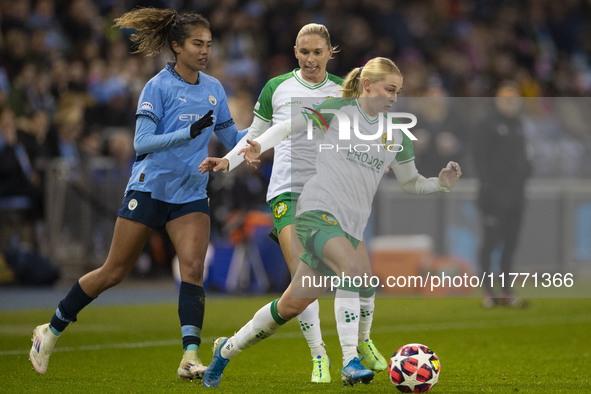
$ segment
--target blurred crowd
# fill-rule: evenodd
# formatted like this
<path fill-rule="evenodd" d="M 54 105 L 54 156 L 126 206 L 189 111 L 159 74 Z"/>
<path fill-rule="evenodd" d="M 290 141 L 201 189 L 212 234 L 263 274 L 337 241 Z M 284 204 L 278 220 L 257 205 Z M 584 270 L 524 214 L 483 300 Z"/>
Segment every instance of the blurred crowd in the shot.
<path fill-rule="evenodd" d="M 374 56 L 386 56 L 396 61 L 405 76 L 403 95 L 409 97 L 483 97 L 492 95 L 499 82 L 510 79 L 516 81 L 524 97 L 585 97 L 591 94 L 591 3 L 587 0 L 301 0 L 3 0 L 0 4 L 0 196 L 27 195 L 33 202 L 33 215 L 43 216 L 43 173 L 49 159 L 60 157 L 75 164 L 94 157 L 111 156 L 124 173 L 128 173 L 135 157 L 133 146 L 134 116 L 138 97 L 145 83 L 173 58 L 166 50 L 155 59 L 133 54 L 129 36 L 133 32 L 112 28 L 113 19 L 138 6 L 198 11 L 210 19 L 214 41 L 208 73 L 219 79 L 226 89 L 232 114 L 239 129 L 248 128 L 257 96 L 266 81 L 297 66 L 293 53 L 294 40 L 300 27 L 312 21 L 326 25 L 339 51 L 329 63 L 328 71 L 340 76 Z M 223 213 L 240 205 L 263 204 L 270 164 L 267 160 L 258 173 L 242 168 L 249 176 L 212 180 L 211 194 L 225 200 Z M 453 132 L 425 134 L 423 145 L 417 147 L 417 157 L 422 154 L 437 165 L 448 158 L 460 160 L 470 155 L 466 143 L 463 147 L 462 135 L 454 135 Z M 590 132 L 585 131 L 566 137 L 565 153 L 584 159 L 589 148 Z M 537 175 L 564 176 L 551 168 Z M 589 175 L 575 165 L 571 176 Z M 221 146 L 212 145 L 212 153 L 221 154 Z"/>

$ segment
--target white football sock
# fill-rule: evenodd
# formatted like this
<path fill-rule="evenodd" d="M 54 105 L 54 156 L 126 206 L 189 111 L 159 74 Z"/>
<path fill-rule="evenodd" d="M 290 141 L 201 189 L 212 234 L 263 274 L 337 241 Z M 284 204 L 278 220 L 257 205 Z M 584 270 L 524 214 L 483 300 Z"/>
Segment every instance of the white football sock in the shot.
<path fill-rule="evenodd" d="M 310 348 L 312 358 L 316 358 L 318 356 L 327 356 L 322 339 L 319 315 L 319 304 L 317 299 L 307 307 L 301 314 L 297 316 L 303 334 Z"/>
<path fill-rule="evenodd" d="M 231 359 L 241 351 L 259 342 L 275 333 L 278 328 L 286 322 L 280 317 L 276 311 L 276 300 L 260 308 L 255 314 L 251 320 L 229 339 L 221 350 L 221 356 L 227 359 Z M 273 307 L 278 318 L 282 323 L 276 321 L 272 311 Z"/>
<path fill-rule="evenodd" d="M 373 320 L 373 316 L 375 305 L 375 292 L 372 296 L 368 297 L 360 297 L 360 310 L 359 333 L 359 343 L 371 338 L 370 337 L 370 333 Z"/>
<path fill-rule="evenodd" d="M 343 366 L 346 366 L 353 358 L 358 357 L 357 348 L 358 342 L 359 320 L 359 315 L 360 305 L 359 294 L 355 292 L 337 289 L 335 296 L 335 316 L 338 334 L 343 354 Z"/>

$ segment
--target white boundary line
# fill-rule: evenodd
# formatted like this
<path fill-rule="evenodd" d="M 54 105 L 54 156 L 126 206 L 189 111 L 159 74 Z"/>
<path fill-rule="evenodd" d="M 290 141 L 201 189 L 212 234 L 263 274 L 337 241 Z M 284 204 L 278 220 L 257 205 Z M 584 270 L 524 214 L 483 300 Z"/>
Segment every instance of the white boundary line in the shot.
<path fill-rule="evenodd" d="M 571 323 L 591 323 L 591 314 L 586 315 L 544 317 L 540 319 L 536 318 L 524 319 L 505 319 L 498 321 L 452 321 L 437 323 L 408 324 L 389 327 L 377 327 L 371 332 L 376 333 L 385 333 L 431 331 L 452 330 L 466 330 L 492 328 L 523 327 L 535 327 L 551 325 L 561 325 Z M 177 346 L 181 344 L 181 339 L 171 339 L 167 340 L 135 342 L 92 345 L 86 345 L 75 347 L 56 347 L 54 352 L 96 351 L 97 350 L 142 348 L 155 347 Z M 301 332 L 299 331 L 279 332 L 270 338 L 283 339 L 301 338 Z M 16 350 L 0 351 L 0 356 L 24 355 L 28 355 L 30 349 Z M 337 330 L 323 330 L 323 336 L 337 336 Z M 215 338 L 210 337 L 203 337 L 202 343 L 212 342 Z"/>

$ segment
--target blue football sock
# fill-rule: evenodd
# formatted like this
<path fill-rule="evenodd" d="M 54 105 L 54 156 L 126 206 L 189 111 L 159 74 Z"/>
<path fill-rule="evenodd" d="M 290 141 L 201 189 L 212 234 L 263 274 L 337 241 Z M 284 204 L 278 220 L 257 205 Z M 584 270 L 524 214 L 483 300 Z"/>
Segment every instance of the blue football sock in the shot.
<path fill-rule="evenodd" d="M 76 282 L 70 291 L 63 300 L 61 300 L 50 322 L 50 328 L 54 333 L 58 332 L 61 333 L 67 326 L 71 322 L 75 322 L 78 313 L 94 299 L 86 294 L 80 286 L 79 282 Z"/>
<path fill-rule="evenodd" d="M 205 296 L 203 287 L 195 285 L 185 282 L 181 282 L 179 294 L 179 301 L 178 312 L 180 320 L 182 334 L 183 350 L 191 350 L 199 347 L 201 340 L 201 332 L 203 323 Z"/>

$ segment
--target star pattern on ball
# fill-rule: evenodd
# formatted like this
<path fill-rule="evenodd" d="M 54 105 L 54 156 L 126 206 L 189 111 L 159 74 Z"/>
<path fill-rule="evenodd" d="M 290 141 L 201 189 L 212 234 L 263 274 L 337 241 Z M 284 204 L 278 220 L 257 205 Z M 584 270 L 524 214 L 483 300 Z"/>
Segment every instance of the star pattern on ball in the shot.
<path fill-rule="evenodd" d="M 431 366 L 430 361 L 431 354 L 423 352 L 422 347 L 418 345 L 418 353 L 410 357 L 409 356 L 409 360 L 416 361 L 416 367 L 414 371 L 411 375 L 407 375 L 405 372 L 402 373 L 409 378 L 405 379 L 409 384 L 409 388 L 410 387 L 413 392 L 414 390 L 417 384 L 421 384 L 420 377 L 418 375 L 421 368 L 424 364 Z M 418 383 L 416 384 L 411 384 L 409 383 L 414 381 Z"/>
<path fill-rule="evenodd" d="M 435 353 L 428 347 L 424 345 L 416 343 L 412 343 L 401 347 L 395 353 L 391 359 L 388 366 L 388 373 L 393 384 L 402 392 L 424 392 L 429 391 L 439 378 L 440 368 L 439 360 Z"/>

